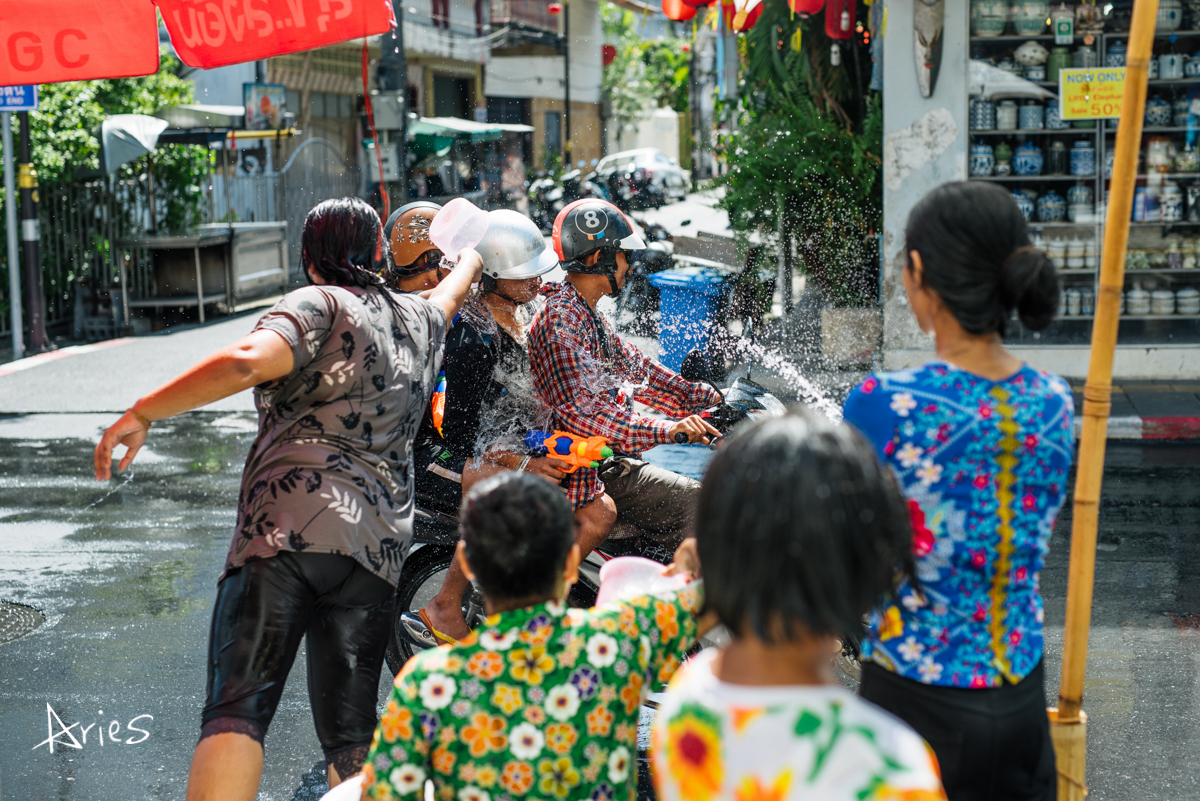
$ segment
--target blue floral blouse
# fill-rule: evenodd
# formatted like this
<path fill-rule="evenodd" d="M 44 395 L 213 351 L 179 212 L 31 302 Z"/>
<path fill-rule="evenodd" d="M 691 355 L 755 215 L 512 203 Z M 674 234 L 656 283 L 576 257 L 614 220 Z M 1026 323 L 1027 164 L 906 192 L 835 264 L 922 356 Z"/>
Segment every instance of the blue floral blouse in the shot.
<path fill-rule="evenodd" d="M 917 574 L 924 591 L 919 595 L 906 581 L 898 595 L 899 604 L 873 610 L 862 656 L 895 673 L 926 684 L 971 688 L 996 687 L 1023 679 L 1041 661 L 1043 648 L 1043 605 L 1037 584 L 1055 521 L 1064 501 L 1074 442 L 1074 403 L 1068 386 L 1061 378 L 1026 366 L 1006 380 L 993 382 L 940 361 L 918 368 L 869 376 L 846 400 L 844 417 L 866 435 L 900 483 L 913 524 Z"/>

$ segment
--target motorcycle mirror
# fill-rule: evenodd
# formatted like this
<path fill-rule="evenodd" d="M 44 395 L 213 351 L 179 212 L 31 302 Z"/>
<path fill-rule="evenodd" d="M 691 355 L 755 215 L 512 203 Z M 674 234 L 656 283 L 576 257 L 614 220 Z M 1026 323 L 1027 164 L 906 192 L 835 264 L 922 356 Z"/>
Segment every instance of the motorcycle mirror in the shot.
<path fill-rule="evenodd" d="M 684 358 L 679 371 L 680 376 L 691 382 L 704 382 L 709 380 L 708 360 L 699 349 L 693 349 Z"/>

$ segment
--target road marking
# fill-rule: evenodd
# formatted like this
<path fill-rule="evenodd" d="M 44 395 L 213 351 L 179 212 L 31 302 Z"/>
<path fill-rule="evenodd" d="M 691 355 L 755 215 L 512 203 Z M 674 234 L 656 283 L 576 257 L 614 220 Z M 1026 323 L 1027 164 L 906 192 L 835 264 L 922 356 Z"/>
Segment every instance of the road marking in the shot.
<path fill-rule="evenodd" d="M 133 337 L 126 337 L 85 345 L 68 347 L 40 354 L 0 365 L 0 377 L 13 373 L 19 372 L 66 357 L 80 355 L 121 345 L 134 341 Z"/>

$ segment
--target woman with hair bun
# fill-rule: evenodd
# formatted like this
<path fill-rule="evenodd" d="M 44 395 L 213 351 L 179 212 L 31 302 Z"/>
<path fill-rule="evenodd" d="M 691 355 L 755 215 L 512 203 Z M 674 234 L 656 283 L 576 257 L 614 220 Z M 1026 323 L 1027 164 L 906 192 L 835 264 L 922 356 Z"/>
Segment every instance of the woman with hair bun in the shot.
<path fill-rule="evenodd" d="M 1024 218 L 1010 194 L 991 184 L 961 181 L 934 189 L 913 208 L 906 227 L 904 286 L 918 325 L 936 341 L 936 359 L 918 368 L 870 375 L 845 401 L 845 419 L 862 430 L 900 483 L 913 527 L 917 582 L 903 582 L 897 598 L 873 610 L 863 648 L 862 696 L 908 722 L 936 751 L 948 799 L 1049 800 L 1056 797 L 1055 762 L 1046 713 L 1043 666 L 1043 605 L 1037 584 L 1055 521 L 1064 501 L 1073 450 L 1073 400 L 1063 379 L 1025 364 L 1005 350 L 1002 340 L 1015 314 L 1029 330 L 1043 330 L 1053 318 L 1060 291 L 1054 266 L 1045 253 L 1032 245 Z"/>
<path fill-rule="evenodd" d="M 97 480 L 110 479 L 114 447 L 127 446 L 117 469 L 127 468 L 146 439 L 151 424 L 253 387 L 260 429 L 248 455 L 239 496 L 237 525 L 217 590 L 210 631 L 207 699 L 187 786 L 188 801 L 249 801 L 256 796 L 263 765 L 263 742 L 302 638 L 307 640 L 307 678 L 314 723 L 326 758 L 330 787 L 360 771 L 375 727 L 378 683 L 394 606 L 395 588 L 411 539 L 413 499 L 412 440 L 431 395 L 447 327 L 480 274 L 482 262 L 476 251 L 465 251 L 452 273 L 425 297 L 392 294 L 373 270 L 383 247 L 380 220 L 374 209 L 356 197 L 324 201 L 308 213 L 301 236 L 302 263 L 310 285 L 289 293 L 261 318 L 252 333 L 212 355 L 138 401 L 102 436 L 93 456 Z"/>

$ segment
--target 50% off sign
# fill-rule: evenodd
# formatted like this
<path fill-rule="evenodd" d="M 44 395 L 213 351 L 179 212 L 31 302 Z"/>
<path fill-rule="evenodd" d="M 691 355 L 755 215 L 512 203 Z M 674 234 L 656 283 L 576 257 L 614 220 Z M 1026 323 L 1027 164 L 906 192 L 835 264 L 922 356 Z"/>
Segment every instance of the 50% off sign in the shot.
<path fill-rule="evenodd" d="M 1119 117 L 1124 93 L 1125 79 L 1125 68 L 1062 69 L 1059 73 L 1060 93 L 1060 117 L 1065 120 Z"/>

